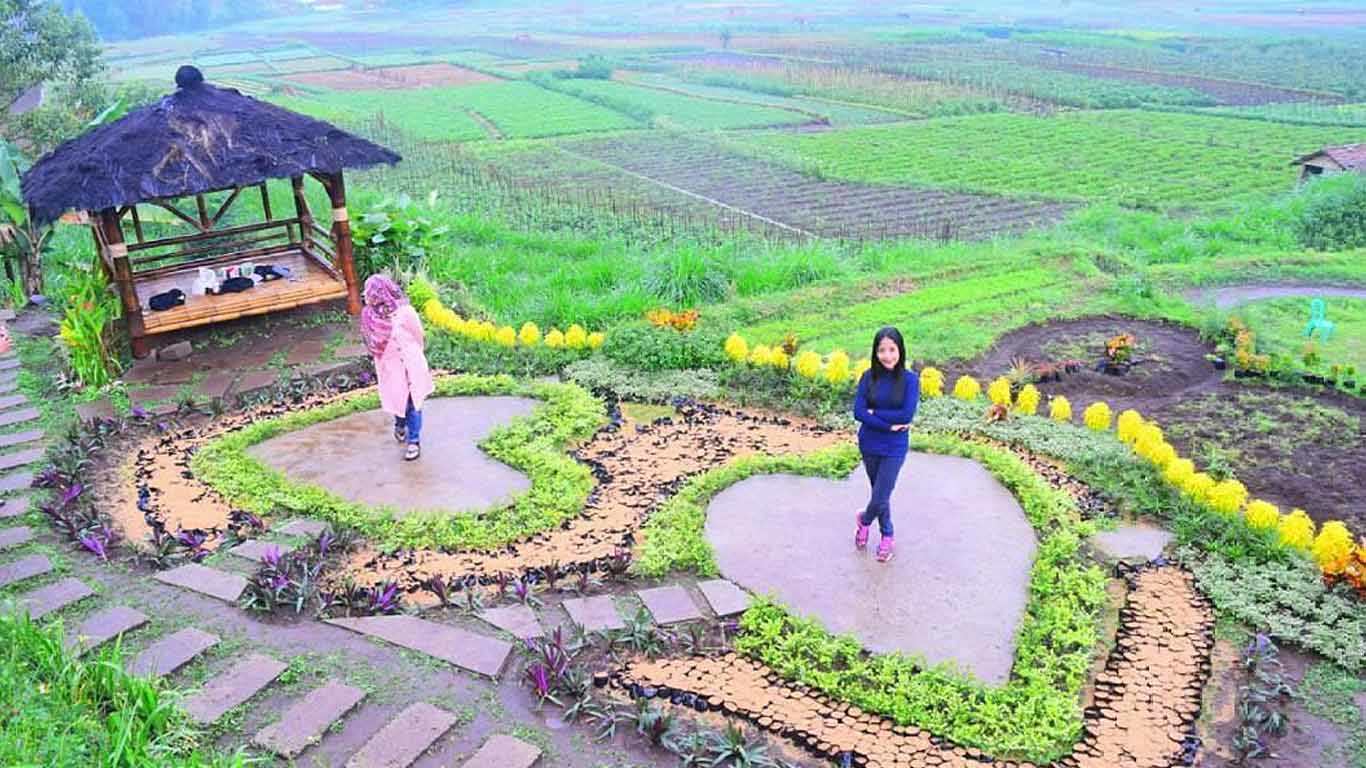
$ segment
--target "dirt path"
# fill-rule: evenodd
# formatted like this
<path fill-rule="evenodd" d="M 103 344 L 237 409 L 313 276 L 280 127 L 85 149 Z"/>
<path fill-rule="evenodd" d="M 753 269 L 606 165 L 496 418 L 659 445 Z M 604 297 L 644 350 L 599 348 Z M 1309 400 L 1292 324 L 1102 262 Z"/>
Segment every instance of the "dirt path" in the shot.
<path fill-rule="evenodd" d="M 1227 309 L 1243 303 L 1265 299 L 1284 297 L 1332 297 L 1366 298 L 1366 287 L 1343 285 L 1333 285 L 1306 283 L 1264 283 L 1193 289 L 1184 294 L 1188 301 L 1202 304 L 1212 302 L 1217 309 Z"/>

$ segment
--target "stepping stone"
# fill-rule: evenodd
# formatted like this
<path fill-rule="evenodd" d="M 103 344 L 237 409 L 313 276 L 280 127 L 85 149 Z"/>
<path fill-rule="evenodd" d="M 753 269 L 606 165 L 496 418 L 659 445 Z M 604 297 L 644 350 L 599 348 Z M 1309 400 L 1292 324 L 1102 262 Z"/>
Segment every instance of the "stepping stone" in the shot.
<path fill-rule="evenodd" d="M 0 413 L 0 427 L 8 426 L 22 423 L 38 419 L 41 414 L 36 408 L 24 408 Z"/>
<path fill-rule="evenodd" d="M 1147 525 L 1130 525 L 1096 534 L 1091 541 L 1099 554 L 1108 561 L 1140 559 L 1145 562 L 1160 556 L 1165 546 L 1174 539 L 1171 533 L 1159 527 Z"/>
<path fill-rule="evenodd" d="M 445 661 L 472 672 L 496 678 L 501 671 L 513 647 L 510 643 L 471 632 L 455 627 L 404 615 L 328 619 L 328 623 L 389 642 Z"/>
<path fill-rule="evenodd" d="M 0 448 L 6 448 L 38 441 L 44 437 L 44 432 L 41 430 L 30 430 L 26 431 L 0 435 Z"/>
<path fill-rule="evenodd" d="M 750 596 L 731 582 L 724 579 L 716 579 L 700 582 L 698 586 L 711 608 L 717 615 L 722 617 L 742 613 L 749 608 Z"/>
<path fill-rule="evenodd" d="M 31 464 L 42 460 L 45 454 L 44 449 L 28 449 L 4 454 L 0 454 L 0 471 L 13 469 Z"/>
<path fill-rule="evenodd" d="M 22 394 L 8 394 L 0 397 L 0 410 L 4 410 L 27 404 L 29 402 L 27 397 Z"/>
<path fill-rule="evenodd" d="M 29 592 L 20 597 L 20 603 L 26 605 L 31 620 L 37 620 L 94 594 L 93 590 L 83 582 L 75 578 L 67 578 L 53 584 Z"/>
<path fill-rule="evenodd" d="M 357 752 L 345 764 L 346 768 L 408 768 L 438 739 L 453 727 L 457 720 L 455 715 L 426 703 L 418 702 L 406 708 L 380 730 Z M 491 767 L 503 763 L 489 763 Z"/>
<path fill-rule="evenodd" d="M 7 322 L 12 321 L 17 317 L 13 309 L 4 309 L 0 311 L 0 321 Z"/>
<path fill-rule="evenodd" d="M 333 722 L 341 718 L 364 698 L 365 693 L 359 689 L 334 681 L 330 681 L 321 687 L 311 692 L 284 712 L 279 721 L 261 730 L 252 739 L 253 745 L 270 751 L 286 759 L 292 759 L 321 737 Z"/>
<path fill-rule="evenodd" d="M 492 625 L 507 632 L 520 639 L 533 639 L 542 637 L 544 632 L 531 608 L 525 605 L 511 605 L 486 610 L 479 614 L 480 618 Z"/>
<path fill-rule="evenodd" d="M 247 581 L 243 576 L 218 570 L 197 564 L 191 563 L 169 570 L 157 573 L 155 577 L 158 581 L 194 591 L 229 602 L 235 603 L 247 585 Z"/>
<path fill-rule="evenodd" d="M 109 420 L 114 419 L 116 414 L 112 404 L 106 397 L 97 400 L 76 404 L 75 410 L 78 417 L 82 422 L 89 423 L 98 419 Z"/>
<path fill-rule="evenodd" d="M 593 631 L 621 629 L 626 626 L 617 611 L 611 596 L 597 596 L 587 598 L 577 598 L 564 601 L 563 605 L 572 620 L 586 631 Z"/>
<path fill-rule="evenodd" d="M 236 372 L 221 372 L 209 375 L 196 386 L 195 393 L 197 398 L 211 400 L 221 399 L 225 396 L 236 378 Z"/>
<path fill-rule="evenodd" d="M 0 358 L 0 370 L 10 370 L 19 368 L 21 364 L 17 357 L 10 357 Z"/>
<path fill-rule="evenodd" d="M 238 546 L 231 549 L 229 553 L 254 562 L 259 562 L 263 561 L 267 552 L 273 549 L 277 550 L 282 555 L 294 550 L 293 546 L 257 540 L 249 540 Z"/>
<path fill-rule="evenodd" d="M 0 519 L 18 517 L 26 513 L 29 506 L 30 498 L 26 495 L 8 499 L 0 500 Z"/>
<path fill-rule="evenodd" d="M 155 402 L 167 402 L 174 403 L 179 400 L 182 389 L 181 385 L 161 385 L 142 388 L 130 393 L 130 398 L 134 405 L 144 405 Z"/>
<path fill-rule="evenodd" d="M 218 637 L 192 627 L 179 631 L 160 640 L 141 652 L 130 664 L 127 671 L 132 675 L 160 677 L 172 673 L 218 642 Z"/>
<path fill-rule="evenodd" d="M 294 367 L 310 363 L 318 362 L 324 349 L 325 343 L 319 339 L 306 339 L 297 343 L 287 356 L 285 362 L 287 366 Z"/>
<path fill-rule="evenodd" d="M 243 374 L 234 390 L 235 395 L 239 397 L 272 387 L 278 383 L 280 376 L 278 372 L 273 371 L 252 371 Z"/>
<path fill-rule="evenodd" d="M 31 487 L 34 477 L 32 473 L 27 471 L 20 471 L 7 474 L 0 478 L 0 493 L 7 493 L 26 489 Z"/>
<path fill-rule="evenodd" d="M 335 355 L 336 359 L 349 359 L 362 358 L 369 355 L 368 349 L 362 344 L 350 344 L 343 346 L 336 350 Z"/>
<path fill-rule="evenodd" d="M 185 700 L 184 707 L 192 719 L 203 726 L 216 721 L 233 708 L 247 701 L 277 678 L 287 668 L 286 664 L 264 655 L 253 654 L 211 680 L 199 691 Z"/>
<path fill-rule="evenodd" d="M 0 377 L 0 394 L 8 394 L 12 393 L 18 388 L 17 381 L 17 377 L 11 376 L 7 377 Z"/>
<path fill-rule="evenodd" d="M 315 538 L 328 529 L 328 522 L 310 519 L 294 519 L 273 530 L 285 535 Z"/>
<path fill-rule="evenodd" d="M 464 768 L 532 768 L 542 754 L 538 747 L 514 737 L 505 735 L 496 735 L 489 738 L 477 753 L 464 764 Z"/>
<path fill-rule="evenodd" d="M 93 649 L 118 636 L 136 629 L 148 621 L 148 617 L 137 610 L 124 606 L 117 606 L 92 615 L 83 620 L 65 642 L 67 647 L 76 649 L 78 655 Z"/>
<path fill-rule="evenodd" d="M 31 555 L 0 567 L 0 588 L 49 572 L 53 569 L 52 563 L 45 555 Z"/>
<path fill-rule="evenodd" d="M 33 537 L 32 530 L 26 526 L 13 527 L 0 529 L 0 551 L 15 547 L 31 541 Z"/>
<path fill-rule="evenodd" d="M 641 590 L 636 593 L 650 612 L 656 623 L 661 625 L 701 619 L 702 615 L 685 589 L 677 584 L 661 587 Z"/>

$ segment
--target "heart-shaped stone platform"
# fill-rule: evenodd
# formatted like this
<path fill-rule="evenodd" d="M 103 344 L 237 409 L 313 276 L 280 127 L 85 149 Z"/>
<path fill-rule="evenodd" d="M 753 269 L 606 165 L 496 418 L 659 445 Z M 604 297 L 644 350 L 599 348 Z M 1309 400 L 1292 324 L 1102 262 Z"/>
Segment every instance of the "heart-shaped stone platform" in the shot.
<path fill-rule="evenodd" d="M 1017 501 L 985 468 L 970 459 L 913 453 L 907 459 L 891 501 L 896 537 L 896 557 L 886 565 L 875 560 L 878 533 L 875 521 L 867 552 L 854 549 L 855 512 L 868 502 L 869 483 L 862 466 L 843 481 L 785 475 L 752 477 L 718 494 L 708 509 L 706 531 L 722 575 L 759 594 L 771 594 L 798 614 L 816 618 L 831 632 L 854 634 L 868 651 L 919 654 L 930 663 L 952 662 L 989 685 L 1007 682 L 1015 652 L 1015 635 L 1026 605 L 1029 576 L 1036 551 L 1036 536 Z"/>

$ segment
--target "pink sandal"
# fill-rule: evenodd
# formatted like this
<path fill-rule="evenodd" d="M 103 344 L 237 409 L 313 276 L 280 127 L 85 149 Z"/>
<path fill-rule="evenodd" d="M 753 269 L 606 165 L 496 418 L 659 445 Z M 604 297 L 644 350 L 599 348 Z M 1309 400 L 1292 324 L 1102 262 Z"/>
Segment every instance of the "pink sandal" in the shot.
<path fill-rule="evenodd" d="M 857 527 L 854 541 L 856 549 L 861 551 L 866 549 L 867 544 L 869 537 L 869 526 L 863 524 L 861 519 L 864 512 L 860 511 L 856 513 L 856 523 Z"/>
<path fill-rule="evenodd" d="M 894 558 L 894 538 L 890 536 L 883 536 L 880 541 L 877 551 L 876 557 L 878 562 L 886 563 Z"/>

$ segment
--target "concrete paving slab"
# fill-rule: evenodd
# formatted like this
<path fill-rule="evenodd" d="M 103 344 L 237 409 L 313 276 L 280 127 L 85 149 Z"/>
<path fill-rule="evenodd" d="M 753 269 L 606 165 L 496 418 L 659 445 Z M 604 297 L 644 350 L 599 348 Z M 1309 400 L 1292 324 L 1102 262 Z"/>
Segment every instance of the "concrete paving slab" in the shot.
<path fill-rule="evenodd" d="M 29 422 L 38 419 L 41 414 L 36 408 L 27 407 L 8 411 L 0 413 L 0 427 L 4 427 Z"/>
<path fill-rule="evenodd" d="M 538 621 L 535 613 L 529 606 L 517 604 L 489 609 L 479 614 L 480 618 L 492 625 L 507 632 L 520 639 L 532 639 L 539 638 L 544 635 L 544 631 Z"/>
<path fill-rule="evenodd" d="M 366 696 L 362 690 L 334 681 L 329 681 L 300 700 L 286 710 L 277 722 L 261 730 L 252 739 L 253 744 L 287 759 L 293 759 L 311 744 L 319 740 L 332 723 L 342 718 Z"/>
<path fill-rule="evenodd" d="M 0 448 L 7 448 L 35 442 L 42 440 L 45 434 L 42 430 L 34 429 L 0 435 Z"/>
<path fill-rule="evenodd" d="M 195 722 L 206 725 L 215 722 L 230 710 L 247 701 L 272 682 L 287 668 L 287 664 L 261 654 L 251 654 L 208 682 L 197 692 L 188 697 L 182 705 Z"/>
<path fill-rule="evenodd" d="M 1114 530 L 1097 533 L 1091 541 L 1098 553 L 1107 561 L 1132 560 L 1148 561 L 1160 556 L 1165 546 L 1175 538 L 1171 533 L 1159 527 L 1148 525 L 1125 525 Z"/>
<path fill-rule="evenodd" d="M 750 596 L 741 589 L 731 582 L 724 579 L 716 579 L 700 582 L 698 586 L 712 610 L 718 616 L 724 617 L 742 613 L 749 608 Z"/>
<path fill-rule="evenodd" d="M 356 753 L 346 763 L 346 768 L 408 768 L 438 739 L 453 727 L 458 720 L 454 714 L 423 702 L 418 702 L 406 708 L 380 730 Z"/>
<path fill-rule="evenodd" d="M 235 603 L 248 583 L 243 576 L 218 570 L 195 563 L 191 563 L 158 573 L 154 576 L 158 581 L 194 591 L 229 602 Z"/>
<path fill-rule="evenodd" d="M 19 601 L 27 610 L 31 619 L 36 620 L 58 611 L 81 600 L 94 595 L 93 590 L 83 582 L 75 578 L 67 578 L 55 583 L 31 591 L 21 596 Z"/>
<path fill-rule="evenodd" d="M 703 615 L 684 588 L 676 584 L 654 588 L 641 590 L 636 593 L 650 612 L 656 623 L 661 625 L 701 619 Z"/>
<path fill-rule="evenodd" d="M 404 615 L 328 619 L 328 623 L 377 638 L 442 660 L 472 672 L 497 678 L 512 650 L 512 644 L 498 639 L 477 634 L 452 626 Z"/>
<path fill-rule="evenodd" d="M 53 567 L 49 559 L 43 555 L 30 555 L 0 567 L 0 588 L 52 571 Z"/>
<path fill-rule="evenodd" d="M 147 623 L 148 617 L 139 611 L 125 606 L 116 606 L 91 615 L 81 621 L 66 641 L 66 647 L 76 649 L 78 654 L 87 652 L 120 635 L 130 632 Z"/>
<path fill-rule="evenodd" d="M 33 539 L 33 532 L 28 526 L 18 526 L 0 529 L 0 551 L 20 546 L 29 542 Z"/>
<path fill-rule="evenodd" d="M 34 477 L 33 473 L 29 471 L 15 471 L 6 474 L 0 478 L 0 493 L 10 493 L 31 488 Z"/>
<path fill-rule="evenodd" d="M 587 598 L 576 598 L 564 601 L 563 605 L 572 620 L 587 632 L 622 629 L 625 625 L 610 596 L 596 596 Z"/>
<path fill-rule="evenodd" d="M 12 452 L 0 454 L 0 471 L 5 471 L 29 465 L 41 461 L 45 455 L 45 451 L 40 448 L 31 448 Z"/>
<path fill-rule="evenodd" d="M 294 547 L 286 544 L 256 540 L 249 540 L 229 550 L 229 553 L 253 562 L 261 562 L 269 551 L 275 550 L 281 555 L 293 551 Z"/>
<path fill-rule="evenodd" d="M 310 519 L 293 519 L 274 529 L 278 533 L 293 536 L 300 536 L 314 539 L 328 529 L 328 522 Z"/>
<path fill-rule="evenodd" d="M 541 753 L 538 747 L 514 737 L 500 734 L 490 737 L 475 755 L 463 764 L 464 768 L 532 768 L 540 758 Z"/>
<path fill-rule="evenodd" d="M 183 629 L 156 642 L 141 652 L 129 663 L 128 672 L 136 676 L 146 676 L 159 677 L 171 674 L 217 643 L 218 637 L 191 627 Z"/>

